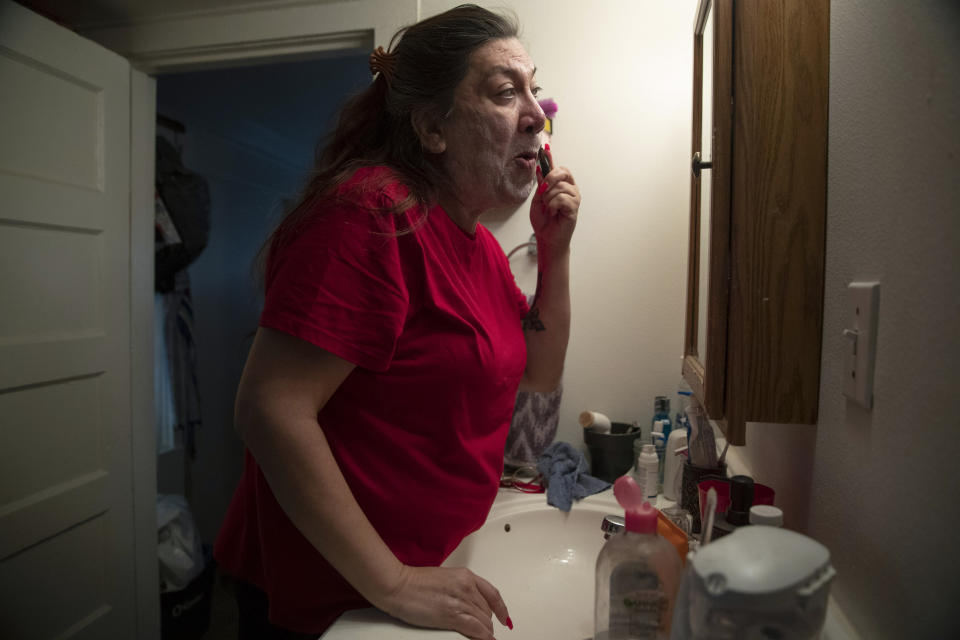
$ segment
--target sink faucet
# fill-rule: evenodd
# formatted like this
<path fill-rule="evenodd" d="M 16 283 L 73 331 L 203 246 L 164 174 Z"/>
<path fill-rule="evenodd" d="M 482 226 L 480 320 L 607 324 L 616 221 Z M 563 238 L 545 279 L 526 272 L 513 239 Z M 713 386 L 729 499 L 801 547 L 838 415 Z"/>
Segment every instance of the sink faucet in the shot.
<path fill-rule="evenodd" d="M 604 533 L 604 539 L 607 540 L 612 536 L 622 531 L 625 527 L 625 521 L 623 516 L 615 515 L 606 515 L 602 521 L 601 528 Z"/>

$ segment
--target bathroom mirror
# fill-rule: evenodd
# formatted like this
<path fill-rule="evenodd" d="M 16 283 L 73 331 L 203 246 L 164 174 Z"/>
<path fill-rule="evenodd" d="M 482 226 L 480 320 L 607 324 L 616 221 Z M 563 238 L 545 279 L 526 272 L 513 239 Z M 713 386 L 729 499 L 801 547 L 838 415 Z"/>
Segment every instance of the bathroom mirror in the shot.
<path fill-rule="evenodd" d="M 715 109 L 715 94 L 726 89 L 722 78 L 715 78 L 715 53 L 716 13 L 713 0 L 700 0 L 694 20 L 694 62 L 693 85 L 689 249 L 683 374 L 695 393 L 714 415 L 723 415 L 723 387 L 725 339 L 723 316 L 718 311 L 725 313 L 722 300 L 725 296 L 722 277 L 726 258 L 726 244 L 711 242 L 711 238 L 719 238 L 718 229 L 725 219 L 723 198 L 717 201 L 717 188 L 725 173 L 723 164 L 716 166 L 717 144 L 716 112 L 724 113 L 724 109 Z"/>
<path fill-rule="evenodd" d="M 701 105 L 701 131 L 699 152 L 701 160 L 700 176 L 694 176 L 694 180 L 699 182 L 699 234 L 697 321 L 697 329 L 696 352 L 702 364 L 706 364 L 707 352 L 707 321 L 709 269 L 711 194 L 711 173 L 706 173 L 712 165 L 713 115 L 713 14 L 710 0 L 705 0 L 704 5 L 703 23 L 699 30 L 702 56 Z"/>

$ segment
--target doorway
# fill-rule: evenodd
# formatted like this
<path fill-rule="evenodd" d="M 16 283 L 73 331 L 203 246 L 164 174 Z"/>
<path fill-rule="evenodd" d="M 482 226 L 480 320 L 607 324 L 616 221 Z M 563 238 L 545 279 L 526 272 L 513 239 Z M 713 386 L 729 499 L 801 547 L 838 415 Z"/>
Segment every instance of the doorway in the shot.
<path fill-rule="evenodd" d="M 195 371 L 200 401 L 201 424 L 195 433 L 196 455 L 192 461 L 182 446 L 157 454 L 157 493 L 186 495 L 204 544 L 212 544 L 243 469 L 244 447 L 233 428 L 233 399 L 261 309 L 262 292 L 254 263 L 260 247 L 291 201 L 295 200 L 313 161 L 316 145 L 333 125 L 341 103 L 369 83 L 368 51 L 348 50 L 324 53 L 318 58 L 156 75 L 157 133 L 178 148 L 184 166 L 206 179 L 210 194 L 210 231 L 206 247 L 187 268 L 193 315 L 192 336 L 197 355 Z M 204 639 L 236 638 L 236 616 L 234 604 L 215 579 L 213 610 L 210 629 Z M 158 381 L 167 369 L 154 360 L 154 375 Z M 172 428 L 168 420 L 157 422 L 157 430 Z"/>

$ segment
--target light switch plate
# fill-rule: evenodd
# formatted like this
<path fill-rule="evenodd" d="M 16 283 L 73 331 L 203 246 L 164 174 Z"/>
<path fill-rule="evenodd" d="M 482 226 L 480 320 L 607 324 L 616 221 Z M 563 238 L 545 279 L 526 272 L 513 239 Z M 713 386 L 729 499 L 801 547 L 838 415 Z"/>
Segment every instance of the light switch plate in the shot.
<path fill-rule="evenodd" d="M 844 354 L 843 391 L 846 396 L 870 410 L 873 405 L 873 387 L 880 286 L 880 282 L 855 282 L 848 284 L 845 327 L 843 331 L 844 341 Z"/>

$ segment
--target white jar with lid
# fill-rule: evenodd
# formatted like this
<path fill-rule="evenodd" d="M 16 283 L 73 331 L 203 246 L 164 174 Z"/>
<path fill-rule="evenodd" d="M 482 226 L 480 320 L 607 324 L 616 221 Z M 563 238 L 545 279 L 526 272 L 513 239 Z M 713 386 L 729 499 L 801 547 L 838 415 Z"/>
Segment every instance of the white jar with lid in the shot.
<path fill-rule="evenodd" d="M 754 505 L 750 507 L 749 516 L 749 523 L 753 525 L 762 525 L 780 527 L 783 525 L 783 513 L 781 509 L 771 505 Z"/>

